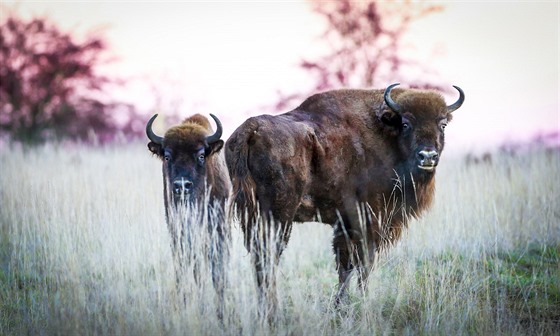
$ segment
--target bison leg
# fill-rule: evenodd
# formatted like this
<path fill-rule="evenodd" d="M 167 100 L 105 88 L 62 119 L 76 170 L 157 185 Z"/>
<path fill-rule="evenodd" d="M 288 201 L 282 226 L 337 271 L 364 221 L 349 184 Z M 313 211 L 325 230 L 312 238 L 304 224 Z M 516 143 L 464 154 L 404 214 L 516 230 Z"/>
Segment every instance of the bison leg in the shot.
<path fill-rule="evenodd" d="M 351 278 L 352 273 L 356 268 L 359 273 L 358 284 L 364 295 L 367 288 L 368 277 L 373 267 L 376 253 L 377 244 L 371 231 L 371 224 L 367 223 L 365 227 L 354 230 L 346 228 L 352 226 L 344 224 L 350 222 L 347 216 L 345 220 L 341 218 L 335 226 L 333 242 L 333 249 L 336 257 L 336 261 L 339 278 L 339 288 L 335 300 L 335 304 L 338 305 L 348 300 L 347 288 Z"/>
<path fill-rule="evenodd" d="M 352 256 L 354 248 L 353 244 L 348 234 L 341 224 L 335 225 L 333 244 L 333 248 L 335 255 L 339 279 L 339 288 L 335 300 L 335 304 L 336 306 L 348 300 L 347 288 L 354 268 L 352 261 Z"/>
<path fill-rule="evenodd" d="M 357 258 L 356 263 L 358 267 L 359 273 L 358 284 L 364 296 L 367 290 L 368 279 L 374 265 L 376 253 L 376 248 L 377 244 L 372 240 L 368 240 L 366 241 L 361 241 L 356 244 L 356 256 Z"/>
<path fill-rule="evenodd" d="M 359 238 L 356 242 L 356 263 L 355 263 L 359 270 L 359 275 L 358 284 L 364 295 L 366 294 L 369 275 L 373 269 L 380 242 L 379 226 L 371 207 L 366 205 L 361 208 L 361 214 L 359 222 L 360 226 L 356 228 L 359 233 Z"/>
<path fill-rule="evenodd" d="M 174 266 L 175 274 L 175 288 L 179 297 L 182 297 L 183 304 L 187 304 L 187 297 L 184 286 L 184 283 L 186 279 L 185 268 L 185 257 L 184 248 L 177 236 L 172 237 L 172 242 L 171 246 Z"/>
<path fill-rule="evenodd" d="M 217 295 L 217 315 L 220 321 L 223 321 L 225 309 L 225 289 L 228 283 L 227 272 L 227 264 L 229 260 L 229 243 L 231 239 L 229 230 L 225 226 L 221 229 L 220 225 L 223 225 L 224 220 L 223 216 L 219 216 L 218 223 L 213 223 L 211 219 L 208 222 L 212 224 L 210 229 L 210 240 L 211 244 L 209 254 L 211 269 L 213 285 Z"/>
<path fill-rule="evenodd" d="M 270 322 L 272 322 L 276 313 L 278 304 L 276 286 L 276 270 L 282 253 L 289 239 L 292 226 L 291 222 L 286 222 L 283 224 L 270 218 L 266 219 L 261 215 L 253 224 L 249 230 L 245 230 L 245 235 L 251 237 L 246 241 L 250 242 L 248 248 L 251 253 L 255 269 L 258 289 L 259 300 L 262 316 L 267 316 Z"/>

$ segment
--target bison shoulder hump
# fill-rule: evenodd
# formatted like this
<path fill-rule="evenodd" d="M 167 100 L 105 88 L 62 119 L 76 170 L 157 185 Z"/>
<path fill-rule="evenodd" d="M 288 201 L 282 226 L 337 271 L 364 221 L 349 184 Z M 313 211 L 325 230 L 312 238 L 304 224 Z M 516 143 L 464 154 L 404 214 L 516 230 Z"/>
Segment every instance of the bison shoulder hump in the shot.
<path fill-rule="evenodd" d="M 187 124 L 189 123 L 196 124 L 201 126 L 207 130 L 211 130 L 211 126 L 209 120 L 204 116 L 200 114 L 195 114 L 183 120 L 183 124 Z"/>

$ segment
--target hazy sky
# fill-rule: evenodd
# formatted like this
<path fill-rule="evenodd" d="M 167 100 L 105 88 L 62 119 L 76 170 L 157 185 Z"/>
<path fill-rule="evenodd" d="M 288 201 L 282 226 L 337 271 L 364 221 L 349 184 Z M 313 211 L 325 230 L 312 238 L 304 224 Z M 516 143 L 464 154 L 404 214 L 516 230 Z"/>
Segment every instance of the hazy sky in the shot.
<path fill-rule="evenodd" d="M 135 102 L 149 114 L 158 104 L 161 112 L 179 107 L 185 116 L 195 112 L 216 114 L 223 120 L 227 136 L 249 115 L 259 114 L 258 106 L 275 103 L 277 89 L 288 93 L 310 84 L 310 78 L 296 66 L 301 57 L 316 55 L 323 46 L 319 38 L 324 24 L 310 9 L 306 1 L 202 2 L 97 2 L 3 1 L 10 8 L 16 8 L 19 16 L 47 15 L 62 27 L 83 35 L 92 31 L 102 32 L 118 60 L 107 70 L 133 79 L 120 95 Z M 416 21 L 406 39 L 414 45 L 413 56 L 435 68 L 445 83 L 462 86 L 467 98 L 464 106 L 454 113 L 454 119 L 447 129 L 447 149 L 481 149 L 505 140 L 526 139 L 538 131 L 559 129 L 559 1 L 508 2 L 440 2 L 446 10 Z M 456 95 L 449 95 L 449 102 L 456 100 Z M 157 86 L 147 85 L 147 77 Z M 159 104 L 154 99 L 159 95 L 161 99 Z"/>

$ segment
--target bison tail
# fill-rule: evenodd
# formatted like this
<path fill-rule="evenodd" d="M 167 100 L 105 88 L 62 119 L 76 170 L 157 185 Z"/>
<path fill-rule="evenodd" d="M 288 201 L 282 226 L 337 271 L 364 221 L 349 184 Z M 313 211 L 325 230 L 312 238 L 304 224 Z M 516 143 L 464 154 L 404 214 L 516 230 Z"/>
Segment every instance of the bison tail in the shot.
<path fill-rule="evenodd" d="M 246 123 L 236 130 L 227 142 L 225 151 L 227 166 L 232 183 L 232 195 L 230 209 L 230 214 L 235 215 L 239 218 L 244 230 L 247 223 L 253 220 L 258 211 L 257 206 L 257 202 L 255 193 L 256 187 L 255 181 L 251 175 L 248 164 L 251 139 L 255 130 Z"/>

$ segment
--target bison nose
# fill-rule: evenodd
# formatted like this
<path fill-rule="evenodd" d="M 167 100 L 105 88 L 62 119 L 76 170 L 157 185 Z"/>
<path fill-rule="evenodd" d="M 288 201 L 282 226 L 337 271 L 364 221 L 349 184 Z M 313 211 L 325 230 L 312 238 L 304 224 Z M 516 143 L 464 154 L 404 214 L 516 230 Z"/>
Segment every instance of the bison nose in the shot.
<path fill-rule="evenodd" d="M 418 157 L 420 161 L 426 161 L 426 160 L 430 161 L 434 161 L 438 159 L 438 153 L 434 150 L 423 150 L 418 152 Z"/>
<path fill-rule="evenodd" d="M 193 184 L 193 182 L 183 178 L 179 178 L 181 179 L 177 179 L 173 182 L 174 188 L 174 192 L 177 194 L 181 194 L 186 193 L 189 191 Z"/>
<path fill-rule="evenodd" d="M 427 170 L 432 170 L 436 167 L 438 162 L 439 156 L 438 152 L 435 149 L 431 148 L 425 148 L 427 149 L 420 150 L 417 155 L 419 165 L 418 166 L 419 168 Z"/>

